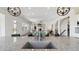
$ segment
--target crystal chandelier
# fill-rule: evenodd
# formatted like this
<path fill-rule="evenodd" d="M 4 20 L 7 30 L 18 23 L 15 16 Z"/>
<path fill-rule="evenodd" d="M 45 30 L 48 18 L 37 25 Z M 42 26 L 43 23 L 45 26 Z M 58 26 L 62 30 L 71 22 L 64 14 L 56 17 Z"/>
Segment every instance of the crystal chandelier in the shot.
<path fill-rule="evenodd" d="M 57 10 L 57 14 L 60 16 L 64 16 L 68 14 L 70 10 L 70 7 L 58 7 Z"/>
<path fill-rule="evenodd" d="M 19 16 L 21 13 L 21 9 L 18 7 L 8 7 L 7 10 L 8 11 L 10 15 L 15 16 Z"/>

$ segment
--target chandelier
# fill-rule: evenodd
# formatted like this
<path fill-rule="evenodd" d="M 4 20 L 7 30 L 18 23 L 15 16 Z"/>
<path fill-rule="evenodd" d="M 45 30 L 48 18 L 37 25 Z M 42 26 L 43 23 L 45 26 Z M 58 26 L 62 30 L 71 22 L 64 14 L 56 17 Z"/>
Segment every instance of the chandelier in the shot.
<path fill-rule="evenodd" d="M 64 16 L 68 14 L 70 10 L 70 7 L 58 7 L 57 10 L 57 14 L 60 16 Z"/>
<path fill-rule="evenodd" d="M 18 7 L 8 7 L 7 10 L 8 11 L 10 15 L 15 16 L 19 16 L 21 13 L 21 9 Z"/>

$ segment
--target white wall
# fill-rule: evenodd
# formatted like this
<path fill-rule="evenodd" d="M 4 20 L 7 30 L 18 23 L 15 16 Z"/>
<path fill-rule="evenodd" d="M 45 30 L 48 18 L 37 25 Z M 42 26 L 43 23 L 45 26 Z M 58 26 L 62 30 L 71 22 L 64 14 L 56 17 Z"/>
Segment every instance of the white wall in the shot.
<path fill-rule="evenodd" d="M 5 35 L 5 15 L 1 13 L 0 14 L 0 37 L 6 36 Z"/>
<path fill-rule="evenodd" d="M 77 21 L 79 18 L 77 18 L 77 15 L 73 15 L 70 19 L 70 36 L 73 37 L 79 37 L 79 33 L 76 33 L 75 31 L 75 27 L 77 27 Z"/>
<path fill-rule="evenodd" d="M 19 34 L 23 34 L 22 25 L 22 23 L 26 23 L 25 20 L 18 17 L 10 16 L 12 15 L 7 14 L 6 17 L 5 24 L 5 28 L 6 36 L 11 36 L 11 35 L 13 32 L 14 22 L 12 21 L 16 20 L 17 22 L 17 33 Z"/>

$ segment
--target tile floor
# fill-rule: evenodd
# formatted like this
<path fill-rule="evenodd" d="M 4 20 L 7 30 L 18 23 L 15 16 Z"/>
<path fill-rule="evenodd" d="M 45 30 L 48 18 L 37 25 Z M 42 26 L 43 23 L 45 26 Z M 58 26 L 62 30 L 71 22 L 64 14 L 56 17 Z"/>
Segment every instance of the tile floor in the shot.
<path fill-rule="evenodd" d="M 31 41 L 37 40 L 33 37 L 19 37 L 15 38 L 11 37 L 1 37 L 0 40 L 0 51 L 48 51 L 46 50 L 51 51 L 79 51 L 79 38 L 69 37 L 56 37 L 52 36 L 50 37 L 46 37 L 45 40 L 48 41 L 52 42 L 52 44 L 57 48 L 55 49 L 22 49 L 22 48 L 26 42 Z"/>

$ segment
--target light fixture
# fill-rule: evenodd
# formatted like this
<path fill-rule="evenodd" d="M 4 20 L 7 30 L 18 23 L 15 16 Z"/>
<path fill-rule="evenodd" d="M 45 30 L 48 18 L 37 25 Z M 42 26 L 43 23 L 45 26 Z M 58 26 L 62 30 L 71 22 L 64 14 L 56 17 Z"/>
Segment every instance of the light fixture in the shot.
<path fill-rule="evenodd" d="M 8 7 L 7 10 L 8 11 L 10 15 L 15 16 L 19 16 L 21 13 L 21 9 L 18 7 Z"/>
<path fill-rule="evenodd" d="M 60 16 L 64 16 L 68 14 L 70 10 L 70 7 L 58 7 L 57 10 L 57 14 Z"/>

